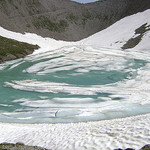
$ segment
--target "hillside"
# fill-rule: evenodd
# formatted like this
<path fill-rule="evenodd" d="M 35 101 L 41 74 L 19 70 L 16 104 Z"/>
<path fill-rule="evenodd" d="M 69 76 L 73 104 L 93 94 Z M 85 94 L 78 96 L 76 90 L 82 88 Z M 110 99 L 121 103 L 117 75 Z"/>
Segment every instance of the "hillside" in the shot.
<path fill-rule="evenodd" d="M 117 21 L 124 17 L 150 8 L 150 1 L 148 0 L 104 0 L 92 3 L 86 4 L 82 4 L 68 0 L 22 0 L 24 1 L 18 0 L 0 0 L 0 26 L 12 31 L 24 33 L 25 32 L 35 33 L 44 37 L 49 37 L 60 40 L 71 41 L 75 41 L 80 40 L 106 28 Z"/>

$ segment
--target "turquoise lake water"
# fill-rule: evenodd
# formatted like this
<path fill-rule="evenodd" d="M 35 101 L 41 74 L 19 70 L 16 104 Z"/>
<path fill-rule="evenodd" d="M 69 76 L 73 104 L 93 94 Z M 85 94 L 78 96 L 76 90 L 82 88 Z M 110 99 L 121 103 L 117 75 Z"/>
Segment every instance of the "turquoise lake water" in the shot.
<path fill-rule="evenodd" d="M 130 97 L 136 91 L 136 87 L 131 87 L 127 85 L 128 81 L 134 81 L 133 83 L 139 82 L 140 78 L 136 78 L 141 75 L 137 72 L 141 70 L 148 70 L 149 60 L 149 56 L 142 54 L 140 59 L 140 52 L 134 55 L 130 52 L 127 52 L 114 50 L 109 53 L 110 50 L 102 49 L 94 47 L 69 46 L 53 51 L 47 52 L 42 54 L 32 55 L 25 58 L 7 62 L 0 65 L 0 90 L 1 94 L 0 99 L 0 122 L 7 122 L 30 123 L 49 123 L 91 121 L 109 119 L 141 114 L 150 112 L 150 107 L 149 103 L 141 104 L 141 102 L 147 101 L 147 97 L 142 100 L 139 96 L 135 101 Z M 145 61 L 143 58 L 146 56 Z"/>

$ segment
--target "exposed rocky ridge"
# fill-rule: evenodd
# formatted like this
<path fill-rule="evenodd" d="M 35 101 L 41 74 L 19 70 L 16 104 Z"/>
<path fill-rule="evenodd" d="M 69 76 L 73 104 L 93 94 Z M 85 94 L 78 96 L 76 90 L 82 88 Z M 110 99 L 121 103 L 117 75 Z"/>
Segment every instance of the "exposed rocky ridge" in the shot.
<path fill-rule="evenodd" d="M 95 33 L 104 29 L 120 19 L 124 17 L 150 8 L 150 0 L 101 0 L 97 2 L 93 3 L 85 4 L 76 3 L 69 0 L 0 0 L 0 26 L 12 31 L 21 32 L 29 32 L 36 33 L 42 36 L 46 37 L 50 37 L 61 40 L 75 41 L 89 36 Z"/>

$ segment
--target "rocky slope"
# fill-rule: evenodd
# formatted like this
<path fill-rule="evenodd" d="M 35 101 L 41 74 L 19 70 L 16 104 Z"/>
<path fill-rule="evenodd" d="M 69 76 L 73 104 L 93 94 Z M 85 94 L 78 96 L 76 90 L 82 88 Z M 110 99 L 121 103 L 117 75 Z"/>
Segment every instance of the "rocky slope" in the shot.
<path fill-rule="evenodd" d="M 19 32 L 23 32 L 21 33 L 28 32 L 35 33 L 42 36 L 46 37 L 50 37 L 61 40 L 74 41 L 87 37 L 97 32 L 102 30 L 124 17 L 150 8 L 150 0 L 101 0 L 95 3 L 83 4 L 78 3 L 68 0 L 0 0 L 0 26 L 12 31 Z"/>

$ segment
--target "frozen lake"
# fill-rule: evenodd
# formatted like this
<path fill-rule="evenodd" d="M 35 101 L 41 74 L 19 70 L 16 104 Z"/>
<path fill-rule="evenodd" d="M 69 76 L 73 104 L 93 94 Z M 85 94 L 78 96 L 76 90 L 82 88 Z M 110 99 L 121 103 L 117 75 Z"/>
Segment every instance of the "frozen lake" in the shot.
<path fill-rule="evenodd" d="M 0 122 L 41 123 L 60 123 L 92 121 L 109 119 L 129 116 L 147 113 L 150 112 L 150 107 L 148 98 L 150 95 L 149 91 L 150 69 L 150 55 L 146 53 L 135 51 L 110 50 L 102 48 L 87 46 L 67 46 L 59 49 L 29 56 L 23 59 L 16 60 L 0 64 L 0 89 L 1 93 L 0 102 Z"/>

